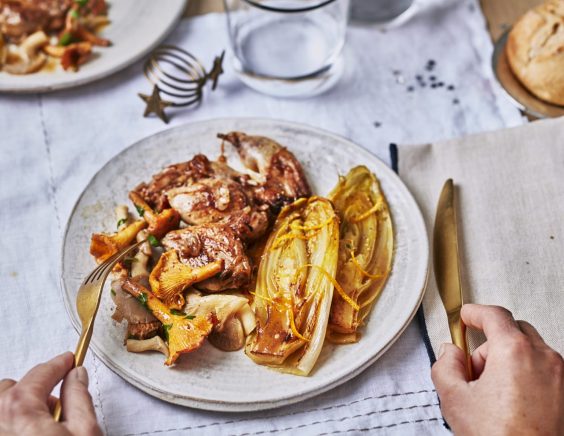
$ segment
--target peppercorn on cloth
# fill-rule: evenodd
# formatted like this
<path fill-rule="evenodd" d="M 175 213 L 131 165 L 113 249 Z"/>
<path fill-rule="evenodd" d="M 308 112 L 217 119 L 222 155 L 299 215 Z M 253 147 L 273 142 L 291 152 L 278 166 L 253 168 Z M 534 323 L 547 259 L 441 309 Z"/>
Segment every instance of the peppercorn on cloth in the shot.
<path fill-rule="evenodd" d="M 462 287 L 465 302 L 505 306 L 512 312 L 515 318 L 525 320 L 534 325 L 548 344 L 562 354 L 564 349 L 564 223 L 564 118 L 534 122 L 524 126 L 419 146 L 403 146 L 398 148 L 397 164 L 400 176 L 414 195 L 423 212 L 431 241 L 437 203 L 445 179 L 453 178 L 456 188 Z M 432 350 L 430 355 L 432 362 L 441 343 L 451 341 L 446 314 L 436 286 L 432 266 L 423 303 L 424 321 Z M 474 350 L 485 339 L 479 332 L 468 329 L 469 347 Z"/>

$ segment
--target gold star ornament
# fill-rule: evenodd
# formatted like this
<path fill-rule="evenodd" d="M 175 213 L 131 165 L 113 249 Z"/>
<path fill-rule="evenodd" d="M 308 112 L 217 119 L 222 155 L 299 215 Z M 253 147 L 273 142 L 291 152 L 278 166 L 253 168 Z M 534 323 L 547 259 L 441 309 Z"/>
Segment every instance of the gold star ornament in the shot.
<path fill-rule="evenodd" d="M 161 120 L 168 124 L 169 120 L 168 117 L 164 111 L 165 108 L 173 105 L 173 102 L 166 101 L 161 99 L 158 86 L 154 85 L 151 96 L 140 93 L 138 94 L 141 99 L 146 103 L 146 107 L 143 116 L 146 117 L 152 113 L 156 114 Z"/>
<path fill-rule="evenodd" d="M 224 50 L 221 55 L 215 57 L 209 73 L 200 61 L 187 51 L 177 46 L 163 45 L 154 50 L 143 66 L 143 71 L 146 78 L 151 84 L 153 90 L 151 95 L 138 94 L 146 104 L 144 118 L 153 113 L 157 115 L 163 122 L 168 123 L 169 119 L 164 110 L 168 107 L 178 108 L 196 106 L 201 102 L 205 85 L 210 83 L 212 91 L 216 89 L 219 78 L 223 72 Z M 162 100 L 169 97 L 169 101 Z"/>
<path fill-rule="evenodd" d="M 208 74 L 206 78 L 208 78 L 212 80 L 212 91 L 216 89 L 219 77 L 224 71 L 222 66 L 225 53 L 225 51 L 223 51 L 221 55 L 217 57 L 215 57 L 211 71 Z"/>

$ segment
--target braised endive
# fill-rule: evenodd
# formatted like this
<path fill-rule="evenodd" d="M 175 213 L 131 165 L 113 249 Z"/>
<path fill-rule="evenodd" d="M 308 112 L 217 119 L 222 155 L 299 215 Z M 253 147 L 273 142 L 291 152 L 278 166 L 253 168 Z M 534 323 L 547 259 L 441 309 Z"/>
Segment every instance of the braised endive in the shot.
<path fill-rule="evenodd" d="M 343 298 L 342 293 L 334 293 L 329 324 L 328 339 L 334 342 L 343 343 L 357 342 L 360 337 L 358 330 L 369 313 L 385 284 L 391 269 L 394 243 L 392 222 L 388 205 L 376 176 L 366 166 L 356 166 L 345 177 L 341 177 L 338 184 L 329 195 L 336 209 L 340 219 L 340 236 L 337 280 L 347 297 Z"/>
<path fill-rule="evenodd" d="M 247 339 L 246 354 L 257 363 L 275 367 L 282 371 L 307 376 L 314 366 L 324 342 L 332 299 L 338 257 L 339 235 L 339 224 L 331 202 L 318 196 L 307 199 L 300 199 L 282 210 L 267 243 L 259 268 L 255 293 L 254 307 L 257 325 L 255 332 Z"/>

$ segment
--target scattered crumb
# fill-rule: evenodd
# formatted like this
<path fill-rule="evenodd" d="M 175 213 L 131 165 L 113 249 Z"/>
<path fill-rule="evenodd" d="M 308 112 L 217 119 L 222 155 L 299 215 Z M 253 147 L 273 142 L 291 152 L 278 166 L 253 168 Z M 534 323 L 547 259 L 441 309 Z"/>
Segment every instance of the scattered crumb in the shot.
<path fill-rule="evenodd" d="M 381 127 L 382 123 L 378 121 L 376 121 L 373 123 L 374 127 L 378 128 Z"/>
<path fill-rule="evenodd" d="M 12 271 L 9 273 L 10 277 L 13 277 L 14 278 L 18 276 L 18 275 L 17 271 Z"/>
<path fill-rule="evenodd" d="M 403 84 L 405 83 L 405 79 L 403 75 L 402 74 L 401 70 L 393 70 L 392 72 L 395 78 L 397 84 Z"/>
<path fill-rule="evenodd" d="M 554 236 L 551 235 L 550 238 L 552 240 L 556 239 L 554 237 Z"/>

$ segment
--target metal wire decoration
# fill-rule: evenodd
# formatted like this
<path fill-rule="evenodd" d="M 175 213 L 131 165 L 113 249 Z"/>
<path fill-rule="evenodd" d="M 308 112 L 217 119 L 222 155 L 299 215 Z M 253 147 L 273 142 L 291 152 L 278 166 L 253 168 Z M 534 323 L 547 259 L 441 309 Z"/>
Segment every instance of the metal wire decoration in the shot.
<path fill-rule="evenodd" d="M 144 118 L 154 112 L 163 122 L 168 123 L 169 119 L 164 110 L 167 107 L 185 107 L 197 105 L 201 101 L 204 87 L 208 81 L 211 81 L 211 91 L 216 89 L 219 77 L 224 72 L 222 67 L 225 51 L 215 58 L 211 69 L 208 73 L 201 62 L 191 54 L 180 47 L 165 44 L 154 51 L 144 65 L 144 75 L 153 86 L 152 95 L 138 93 L 139 97 L 146 103 Z M 161 93 L 166 96 L 167 100 L 161 99 Z"/>

